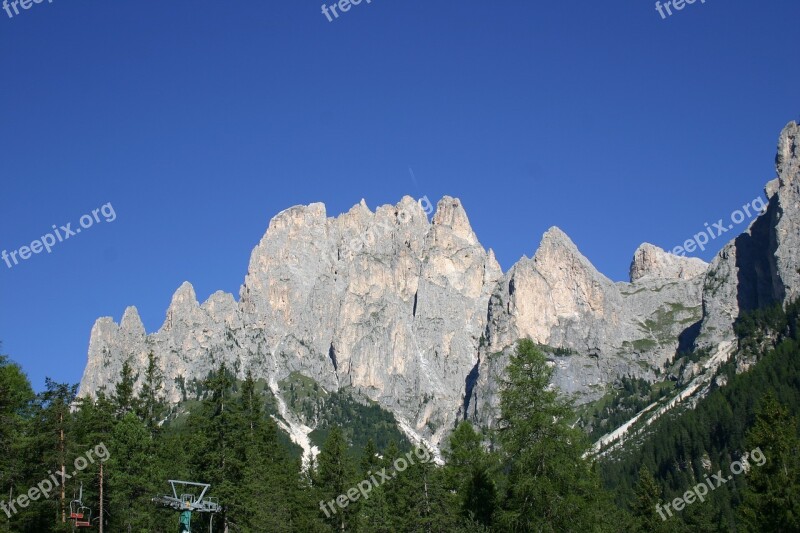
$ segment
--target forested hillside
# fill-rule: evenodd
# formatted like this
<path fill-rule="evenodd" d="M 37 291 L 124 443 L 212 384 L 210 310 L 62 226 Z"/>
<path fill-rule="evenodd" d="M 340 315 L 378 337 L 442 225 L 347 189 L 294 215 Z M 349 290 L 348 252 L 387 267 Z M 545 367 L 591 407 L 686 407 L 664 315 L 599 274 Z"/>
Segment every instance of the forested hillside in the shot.
<path fill-rule="evenodd" d="M 3 495 L 0 531 L 41 533 L 74 530 L 73 507 L 81 506 L 91 527 L 99 528 L 101 515 L 104 531 L 178 532 L 178 513 L 155 505 L 151 498 L 169 491 L 168 478 L 211 483 L 210 495 L 220 501 L 223 510 L 212 517 L 193 514 L 192 531 L 224 530 L 250 532 L 291 531 L 417 532 L 462 531 L 799 531 L 797 410 L 800 406 L 800 357 L 797 333 L 798 304 L 785 310 L 776 307 L 746 315 L 737 325 L 741 348 L 738 356 L 722 368 L 709 395 L 694 408 L 671 412 L 621 449 L 596 458 L 590 458 L 588 433 L 574 424 L 578 414 L 549 385 L 553 371 L 545 355 L 530 341 L 520 341 L 507 369 L 501 400 L 501 418 L 494 431 L 483 433 L 463 421 L 451 435 L 443 466 L 436 465 L 427 449 L 413 449 L 397 429 L 392 415 L 375 405 L 362 405 L 343 391 L 331 394 L 298 374 L 280 385 L 296 408 L 318 423 L 314 438 L 322 447 L 315 461 L 303 467 L 297 448 L 279 428 L 280 417 L 268 387 L 250 377 L 238 383 L 224 365 L 193 387 L 182 404 L 167 407 L 161 400 L 162 380 L 154 357 L 142 372 L 144 387 L 135 391 L 136 373 L 126 364 L 115 390 L 92 399 L 76 399 L 76 386 L 48 381 L 44 391 L 35 395 L 23 371 L 5 356 L 0 359 L 0 489 Z M 708 492 L 705 498 L 667 516 L 659 508 L 745 456 L 750 467 Z M 623 395 L 607 403 L 617 418 L 669 393 L 669 388 L 627 379 L 620 384 Z M 757 454 L 744 455 L 756 449 L 763 453 L 764 463 L 755 462 Z M 602 421 L 602 408 L 592 415 Z"/>
<path fill-rule="evenodd" d="M 682 526 L 688 531 L 800 531 L 800 470 L 797 414 L 800 410 L 800 349 L 797 326 L 800 307 L 796 302 L 785 311 L 779 305 L 745 314 L 736 324 L 741 349 L 736 358 L 722 366 L 709 394 L 694 407 L 677 410 L 656 421 L 643 437 L 627 441 L 622 449 L 599 459 L 600 470 L 604 485 L 615 492 L 618 504 L 646 500 L 654 507 L 658 501 L 669 502 L 720 470 L 729 476 L 729 466 L 757 447 L 767 456 L 763 467 L 754 467 L 749 475 L 733 475 L 709 494 L 705 503 L 694 504 L 670 520 L 667 531 L 677 531 Z M 737 367 L 750 369 L 737 375 Z"/>

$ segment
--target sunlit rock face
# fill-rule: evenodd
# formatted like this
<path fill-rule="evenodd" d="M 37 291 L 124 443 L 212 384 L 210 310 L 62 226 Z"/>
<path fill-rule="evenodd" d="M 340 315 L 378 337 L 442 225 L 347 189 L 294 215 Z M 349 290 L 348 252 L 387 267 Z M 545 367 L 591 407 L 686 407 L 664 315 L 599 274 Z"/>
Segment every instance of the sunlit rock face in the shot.
<path fill-rule="evenodd" d="M 92 333 L 88 363 L 81 385 L 81 394 L 91 394 L 114 383 L 125 360 L 142 369 L 151 350 L 160 360 L 170 401 L 179 401 L 188 382 L 203 379 L 223 361 L 241 377 L 249 370 L 274 384 L 297 371 L 330 390 L 348 387 L 392 411 L 414 430 L 436 441 L 454 424 L 463 399 L 464 379 L 476 364 L 480 339 L 484 331 L 489 296 L 503 273 L 492 252 L 482 248 L 458 199 L 442 198 L 431 221 L 418 202 L 406 196 L 396 205 L 381 206 L 373 213 L 363 201 L 341 216 L 329 219 L 322 204 L 294 207 L 278 214 L 253 252 L 238 304 L 230 294 L 216 293 L 200 306 L 191 285 L 185 282 L 174 295 L 162 328 L 148 336 L 138 319 L 125 320 L 118 328 L 110 318 L 99 319 Z"/>
<path fill-rule="evenodd" d="M 491 297 L 487 325 L 486 346 L 482 348 L 478 377 L 465 403 L 463 414 L 482 425 L 491 425 L 498 414 L 499 383 L 516 339 L 529 338 L 542 346 L 555 367 L 554 383 L 563 393 L 572 395 L 579 404 L 598 398 L 606 393 L 608 385 L 622 376 L 636 376 L 651 380 L 687 341 L 685 332 L 697 327 L 702 316 L 702 286 L 707 264 L 700 260 L 675 256 L 649 244 L 644 244 L 635 252 L 631 267 L 631 281 L 614 283 L 596 270 L 564 233 L 557 228 L 552 228 L 545 233 L 533 259 L 523 258 L 508 271 Z"/>
<path fill-rule="evenodd" d="M 135 307 L 128 307 L 119 326 L 110 318 L 100 318 L 92 328 L 87 365 L 81 383 L 81 395 L 91 395 L 116 383 L 125 360 L 142 374 L 150 351 L 158 357 L 169 401 L 179 402 L 193 382 L 202 380 L 223 361 L 241 378 L 250 370 L 280 394 L 277 384 L 292 373 L 304 374 L 328 390 L 347 388 L 395 413 L 405 431 L 438 446 L 458 421 L 467 417 L 487 427 L 496 419 L 501 378 L 516 340 L 528 337 L 542 346 L 555 368 L 555 385 L 581 403 L 602 396 L 610 384 L 625 374 L 654 380 L 679 350 L 709 347 L 733 340 L 733 323 L 742 311 L 797 297 L 800 290 L 800 160 L 797 123 L 790 123 L 780 136 L 776 166 L 778 177 L 767 185 L 768 206 L 748 230 L 725 246 L 709 265 L 698 259 L 678 257 L 646 242 L 633 253 L 629 282 L 613 282 L 599 272 L 558 227 L 547 230 L 532 258 L 523 257 L 504 274 L 492 253 L 479 243 L 459 199 L 443 197 L 431 218 L 412 197 L 370 211 L 364 200 L 339 217 L 328 217 L 323 203 L 292 207 L 276 215 L 253 252 L 238 299 L 219 291 L 200 304 L 191 285 L 185 282 L 174 295 L 160 330 L 147 335 Z"/>

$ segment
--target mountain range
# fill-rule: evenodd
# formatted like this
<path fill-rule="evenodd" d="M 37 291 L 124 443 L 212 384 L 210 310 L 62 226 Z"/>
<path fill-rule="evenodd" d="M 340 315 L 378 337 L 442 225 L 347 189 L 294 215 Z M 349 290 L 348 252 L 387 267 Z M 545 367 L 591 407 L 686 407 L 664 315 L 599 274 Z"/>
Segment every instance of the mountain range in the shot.
<path fill-rule="evenodd" d="M 90 396 L 113 388 L 126 361 L 137 370 L 146 369 L 149 353 L 153 353 L 165 378 L 166 400 L 176 404 L 192 396 L 206 376 L 223 362 L 241 379 L 248 371 L 268 384 L 279 405 L 279 424 L 308 455 L 316 452 L 308 437 L 317 424 L 315 417 L 288 406 L 281 382 L 302 375 L 326 391 L 345 390 L 392 413 L 405 435 L 437 452 L 459 420 L 468 419 L 485 428 L 496 423 L 503 372 L 517 339 L 530 338 L 542 348 L 555 368 L 554 385 L 581 405 L 598 400 L 623 376 L 652 381 L 671 378 L 685 385 L 660 411 L 702 393 L 718 365 L 735 351 L 734 324 L 741 313 L 777 302 L 790 302 L 800 294 L 800 126 L 792 121 L 779 135 L 775 179 L 766 184 L 767 206 L 746 231 L 729 242 L 709 264 L 695 258 L 679 257 L 645 242 L 633 254 L 629 282 L 613 282 L 597 270 L 560 228 L 548 229 L 531 259 L 525 256 L 504 273 L 493 253 L 479 242 L 459 199 L 442 197 L 430 219 L 422 202 L 407 197 L 371 211 L 363 200 L 339 217 L 329 217 L 322 203 L 292 207 L 276 215 L 253 252 L 238 297 L 218 291 L 201 304 L 189 282 L 177 288 L 159 331 L 147 333 L 135 307 L 127 307 L 119 325 L 110 317 L 98 318 L 92 329 L 79 395 Z M 700 359 L 677 370 L 672 363 L 678 355 L 692 351 L 703 354 Z M 625 435 L 627 425 L 600 439 L 606 445 Z"/>

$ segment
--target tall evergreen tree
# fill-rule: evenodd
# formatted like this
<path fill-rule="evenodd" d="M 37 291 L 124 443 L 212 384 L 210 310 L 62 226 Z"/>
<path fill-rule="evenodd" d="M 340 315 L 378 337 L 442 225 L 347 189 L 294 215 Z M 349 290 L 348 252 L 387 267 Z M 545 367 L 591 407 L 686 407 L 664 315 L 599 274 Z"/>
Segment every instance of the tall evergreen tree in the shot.
<path fill-rule="evenodd" d="M 573 417 L 570 407 L 550 385 L 553 371 L 542 354 L 530 340 L 522 340 L 517 345 L 515 354 L 510 358 L 501 395 L 501 417 L 498 427 L 498 437 L 508 473 L 508 478 L 499 518 L 502 528 L 514 531 L 592 531 L 612 530 L 613 511 L 602 493 L 597 476 L 584 456 L 588 448 L 585 436 L 567 422 Z"/>
<path fill-rule="evenodd" d="M 110 499 L 110 531 L 154 531 L 158 522 L 151 499 L 159 490 L 159 486 L 163 483 L 158 467 L 158 457 L 153 439 L 145 424 L 132 413 L 126 413 L 116 426 L 111 436 L 108 482 L 108 488 Z"/>
<path fill-rule="evenodd" d="M 57 495 L 58 503 L 55 515 L 60 528 L 66 530 L 69 504 L 66 486 L 70 468 L 72 442 L 70 438 L 73 419 L 71 409 L 77 393 L 77 385 L 57 382 L 46 377 L 44 391 L 37 396 L 37 409 L 38 419 L 34 422 L 32 439 L 30 443 L 41 460 L 34 462 L 38 474 L 33 474 L 34 478 L 40 476 L 44 472 L 53 471 L 61 482 Z"/>
<path fill-rule="evenodd" d="M 753 427 L 748 433 L 746 442 L 749 450 L 757 450 L 757 453 L 749 458 L 750 469 L 747 475 L 748 485 L 739 514 L 750 531 L 771 531 L 794 532 L 800 531 L 800 444 L 797 420 L 772 394 L 768 394 L 762 404 Z M 761 458 L 766 462 L 759 466 L 757 461 Z"/>
<path fill-rule="evenodd" d="M 0 355 L 0 499 L 4 500 L 22 489 L 28 468 L 25 460 L 31 457 L 25 452 L 27 446 L 26 423 L 32 414 L 34 395 L 27 377 L 19 366 L 9 361 L 8 356 Z M 4 508 L 0 513 L 0 532 L 10 531 L 7 513 Z"/>
<path fill-rule="evenodd" d="M 115 406 L 101 391 L 96 398 L 82 397 L 77 400 L 73 433 L 74 447 L 76 453 L 83 453 L 103 446 L 110 453 L 109 447 L 113 448 L 113 434 L 118 421 L 115 417 Z M 105 531 L 109 531 L 110 489 L 108 482 L 109 476 L 109 464 L 104 462 L 101 469 L 99 460 L 85 471 L 80 473 L 72 483 L 79 488 L 82 482 L 84 487 L 84 502 L 92 506 L 93 512 L 93 518 L 99 523 L 102 516 Z M 101 506 L 100 497 L 101 472 L 103 483 L 103 500 Z M 157 461 L 161 459 L 154 453 L 149 461 Z"/>
<path fill-rule="evenodd" d="M 234 397 L 234 379 L 224 363 L 204 382 L 207 395 L 200 410 L 190 415 L 188 427 L 190 434 L 189 446 L 190 468 L 194 481 L 210 483 L 213 491 L 224 507 L 221 519 L 224 529 L 228 529 L 231 524 L 236 524 L 240 517 L 246 512 L 238 496 L 243 482 L 242 436 L 244 432 L 245 425 L 240 414 L 239 406 Z"/>
<path fill-rule="evenodd" d="M 263 407 L 263 396 L 257 392 L 253 375 L 249 371 L 242 385 L 239 403 L 245 430 L 241 441 L 243 461 L 242 490 L 240 495 L 241 507 L 240 525 L 253 531 L 272 532 L 280 532 L 291 528 L 292 521 L 291 494 L 296 488 L 297 479 L 294 465 L 283 451 L 277 437 L 277 427 L 274 421 L 265 417 Z"/>
<path fill-rule="evenodd" d="M 369 438 L 362 452 L 359 465 L 361 477 L 365 478 L 372 472 L 373 474 L 378 469 L 381 462 L 378 451 L 373 439 Z"/>
<path fill-rule="evenodd" d="M 354 530 L 359 533 L 394 533 L 390 510 L 383 487 L 378 486 L 372 488 L 368 498 L 362 502 L 360 509 L 356 518 L 356 524 Z"/>
<path fill-rule="evenodd" d="M 152 433 L 158 430 L 160 416 L 164 409 L 163 382 L 164 378 L 159 366 L 159 360 L 152 351 L 148 355 L 148 364 L 143 376 L 142 385 L 135 403 L 138 415 Z"/>
<path fill-rule="evenodd" d="M 117 413 L 117 415 L 121 418 L 126 414 L 135 410 L 136 406 L 136 401 L 134 389 L 135 383 L 137 378 L 129 361 L 124 361 L 121 371 L 120 378 L 115 387 L 113 398 Z"/>
<path fill-rule="evenodd" d="M 340 427 L 332 427 L 319 455 L 315 480 L 321 502 L 325 504 L 337 498 L 346 494 L 356 481 L 354 474 L 355 469 L 348 452 L 348 447 Z M 332 510 L 329 504 L 324 518 L 336 530 L 346 531 L 351 525 L 351 520 L 355 510 L 352 503 L 348 503 L 344 508 L 334 504 Z"/>
<path fill-rule="evenodd" d="M 643 533 L 657 533 L 663 531 L 668 531 L 670 525 L 674 527 L 678 520 L 674 518 L 672 524 L 665 524 L 665 518 L 669 518 L 663 510 L 664 518 L 661 517 L 658 510 L 662 503 L 661 495 L 661 491 L 650 471 L 646 466 L 642 466 L 639 472 L 639 478 L 635 490 L 635 498 L 633 502 L 633 519 L 635 531 Z"/>
<path fill-rule="evenodd" d="M 449 449 L 444 452 L 446 463 L 444 470 L 445 487 L 458 496 L 458 505 L 463 516 L 487 527 L 491 525 L 497 501 L 497 491 L 492 473 L 495 467 L 493 459 L 484 446 L 481 434 L 475 431 L 470 422 L 464 421 L 458 425 L 449 440 Z"/>

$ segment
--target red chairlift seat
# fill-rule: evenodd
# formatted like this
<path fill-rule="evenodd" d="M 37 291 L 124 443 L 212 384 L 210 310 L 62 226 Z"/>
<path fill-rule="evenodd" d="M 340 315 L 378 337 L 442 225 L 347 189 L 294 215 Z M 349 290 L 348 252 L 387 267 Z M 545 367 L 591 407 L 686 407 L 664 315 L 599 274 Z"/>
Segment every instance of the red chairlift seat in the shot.
<path fill-rule="evenodd" d="M 82 507 L 79 508 L 75 518 L 75 526 L 80 528 L 81 527 L 92 527 L 91 520 L 91 510 L 87 507 Z"/>
<path fill-rule="evenodd" d="M 70 519 L 82 519 L 84 516 L 82 512 L 82 503 L 78 500 L 73 500 L 70 504 Z"/>
<path fill-rule="evenodd" d="M 92 527 L 91 522 L 91 509 L 82 503 L 82 482 L 81 484 L 78 498 L 70 502 L 70 519 L 74 521 L 74 527 Z"/>

